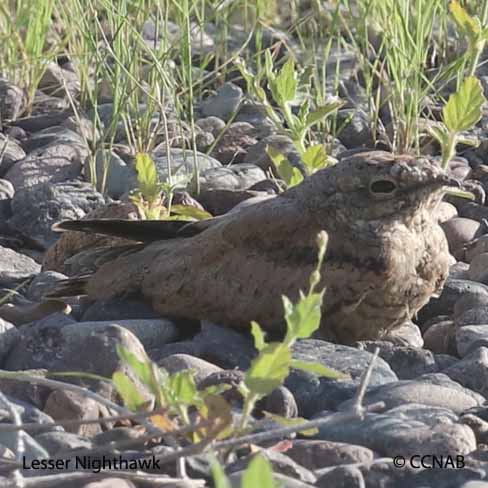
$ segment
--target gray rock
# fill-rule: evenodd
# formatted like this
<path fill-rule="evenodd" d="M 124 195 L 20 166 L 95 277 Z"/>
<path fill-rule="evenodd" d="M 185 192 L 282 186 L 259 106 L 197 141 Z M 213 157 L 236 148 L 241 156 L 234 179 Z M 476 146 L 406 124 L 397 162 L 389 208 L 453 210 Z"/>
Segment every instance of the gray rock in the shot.
<path fill-rule="evenodd" d="M 477 443 L 473 432 L 467 425 L 439 423 L 433 426 L 427 425 L 420 421 L 400 418 L 387 412 L 383 414 L 367 414 L 363 420 L 352 420 L 344 424 L 329 424 L 322 426 L 319 430 L 318 438 L 326 440 L 358 444 L 369 448 L 383 456 L 400 455 L 407 457 L 414 455 L 449 455 L 454 456 L 468 453 L 475 449 Z"/>
<path fill-rule="evenodd" d="M 389 332 L 389 333 L 385 335 L 384 340 L 400 346 L 410 346 L 416 348 L 422 348 L 424 343 L 421 332 L 418 326 L 411 321 L 406 321 L 405 323 Z"/>
<path fill-rule="evenodd" d="M 346 379 L 335 380 L 320 378 L 315 375 L 297 370 L 292 370 L 285 383 L 294 396 L 298 406 L 300 416 L 309 417 L 322 410 L 335 410 L 340 403 L 351 398 L 355 395 L 361 377 L 371 361 L 373 354 L 350 347 L 313 339 L 299 340 L 293 347 L 293 358 L 302 360 L 317 362 L 351 377 Z M 373 371 L 370 383 L 370 388 L 392 382 L 396 382 L 398 378 L 387 363 L 379 357 L 374 365 Z"/>
<path fill-rule="evenodd" d="M 23 456 L 25 457 L 25 461 L 28 463 L 35 459 L 44 459 L 49 458 L 49 454 L 32 436 L 27 433 L 23 433 L 24 451 Z M 18 434 L 15 432 L 2 431 L 0 434 L 0 444 L 14 452 L 17 452 L 17 440 Z"/>
<path fill-rule="evenodd" d="M 201 105 L 201 109 L 203 117 L 208 117 L 212 116 L 217 117 L 225 121 L 229 120 L 231 116 L 235 113 L 239 106 L 243 97 L 243 92 L 240 87 L 230 82 L 227 82 L 218 89 L 215 95 L 210 96 L 203 101 Z"/>
<path fill-rule="evenodd" d="M 478 221 L 461 217 L 456 217 L 440 224 L 446 236 L 449 245 L 449 249 L 452 255 L 459 259 L 463 259 L 464 255 L 463 249 L 466 244 L 479 235 L 480 231 L 480 224 Z"/>
<path fill-rule="evenodd" d="M 60 273 L 53 271 L 43 271 L 36 275 L 30 283 L 27 289 L 26 294 L 26 298 L 32 301 L 41 301 L 45 294 L 52 290 L 60 281 L 66 279 L 67 277 Z"/>
<path fill-rule="evenodd" d="M 22 339 L 12 351 L 7 359 L 5 366 L 7 370 L 20 370 L 42 368 L 52 371 L 81 371 L 111 377 L 112 373 L 118 369 L 125 370 L 116 352 L 116 347 L 119 345 L 127 349 L 141 361 L 145 360 L 145 354 L 143 346 L 134 334 L 120 326 L 110 325 L 94 330 L 92 334 L 75 333 L 72 328 L 65 331 L 66 324 L 48 324 L 33 326 L 22 330 L 23 334 Z M 65 381 L 80 381 L 70 378 Z M 87 384 L 94 384 L 87 380 Z"/>
<path fill-rule="evenodd" d="M 260 138 L 264 138 L 276 132 L 277 128 L 271 119 L 267 115 L 266 107 L 258 103 L 251 103 L 242 104 L 238 113 L 234 120 L 236 122 L 245 122 L 249 123 L 257 129 L 256 137 Z M 252 160 L 248 162 L 253 162 Z"/>
<path fill-rule="evenodd" d="M 380 463 L 367 466 L 361 467 L 365 480 L 367 488 L 374 488 L 378 487 L 391 488 L 437 487 L 442 488 L 460 488 L 467 480 L 477 480 L 485 476 L 484 470 L 480 469 L 478 462 L 474 467 L 466 466 L 461 469 L 452 468 L 440 469 L 419 469 L 420 461 L 418 457 L 413 460 L 416 467 L 411 466 L 407 464 L 402 468 L 395 467 L 393 463 Z M 452 458 L 456 463 L 456 454 Z M 468 456 L 464 456 L 465 461 Z"/>
<path fill-rule="evenodd" d="M 64 143 L 54 143 L 44 148 L 40 148 L 33 151 L 23 159 L 14 164 L 6 174 L 5 179 L 9 180 L 14 186 L 17 192 L 23 189 L 31 190 L 33 187 L 47 183 L 54 184 L 78 178 L 81 174 L 82 162 L 87 155 L 87 150 L 81 146 Z"/>
<path fill-rule="evenodd" d="M 483 305 L 467 309 L 467 310 L 461 313 L 455 314 L 454 322 L 458 328 L 468 325 L 488 325 L 488 305 Z"/>
<path fill-rule="evenodd" d="M 198 384 L 208 376 L 213 373 L 223 371 L 221 368 L 205 360 L 185 354 L 173 354 L 161 360 L 158 364 L 172 374 L 184 370 L 193 370 L 195 374 L 195 382 Z"/>
<path fill-rule="evenodd" d="M 294 397 L 288 388 L 281 386 L 259 401 L 256 405 L 256 410 L 264 412 L 269 412 L 273 414 L 278 415 L 284 418 L 295 418 L 298 414 L 298 407 Z"/>
<path fill-rule="evenodd" d="M 84 140 L 80 135 L 73 131 L 62 126 L 52 126 L 34 133 L 27 139 L 22 144 L 23 149 L 28 153 L 30 153 L 35 150 L 54 144 L 62 144 L 79 146 L 84 147 Z"/>
<path fill-rule="evenodd" d="M 478 348 L 484 346 L 488 346 L 488 324 L 486 325 L 480 325 L 464 326 L 457 329 L 456 334 L 456 342 L 458 354 L 463 358 L 473 352 Z"/>
<path fill-rule="evenodd" d="M 274 166 L 266 151 L 267 147 L 279 152 L 285 156 L 292 165 L 303 169 L 303 165 L 300 160 L 300 157 L 294 144 L 290 138 L 284 135 L 270 135 L 248 149 L 248 153 L 244 159 L 244 163 L 250 163 L 258 166 L 265 171 L 274 168 Z"/>
<path fill-rule="evenodd" d="M 87 483 L 88 484 L 83 485 L 83 488 L 136 488 L 136 485 L 127 479 L 118 478 L 114 477 L 106 478 L 101 480 Z"/>
<path fill-rule="evenodd" d="M 468 276 L 469 265 L 468 264 L 461 261 L 457 261 L 455 264 L 451 265 L 450 269 L 449 270 L 449 278 L 452 279 L 458 279 L 465 280 L 469 279 Z"/>
<path fill-rule="evenodd" d="M 256 128 L 247 122 L 233 122 L 222 134 L 218 136 L 218 139 L 210 154 L 223 164 L 234 164 L 243 162 L 248 152 L 248 149 L 253 146 L 258 142 L 256 138 Z"/>
<path fill-rule="evenodd" d="M 437 214 L 437 219 L 439 223 L 445 222 L 453 218 L 457 217 L 458 213 L 456 207 L 448 202 L 442 201 L 438 207 L 436 212 Z"/>
<path fill-rule="evenodd" d="M 90 449 L 94 446 L 91 441 L 80 435 L 68 432 L 46 432 L 35 436 L 35 440 L 49 453 L 49 457 L 54 457 L 56 453 L 74 449 Z"/>
<path fill-rule="evenodd" d="M 20 339 L 21 334 L 17 328 L 12 324 L 0 318 L 0 365 L 3 365 L 9 353 L 13 347 L 17 344 Z"/>
<path fill-rule="evenodd" d="M 77 76 L 74 72 L 64 69 L 56 63 L 50 62 L 47 66 L 40 80 L 39 81 L 38 88 L 48 95 L 54 96 L 62 98 L 65 96 L 67 91 L 72 96 L 77 96 L 80 89 L 80 85 Z"/>
<path fill-rule="evenodd" d="M 0 201 L 8 200 L 12 199 L 15 193 L 15 189 L 10 181 L 4 179 L 0 179 Z"/>
<path fill-rule="evenodd" d="M 52 112 L 45 114 L 34 115 L 18 119 L 12 123 L 15 128 L 30 132 L 35 132 L 53 126 L 62 124 L 68 117 L 72 116 L 72 110 L 64 110 L 62 111 Z"/>
<path fill-rule="evenodd" d="M 486 253 L 481 253 L 473 257 L 470 264 L 468 272 L 468 278 L 473 281 L 484 283 L 488 280 L 488 252 Z"/>
<path fill-rule="evenodd" d="M 362 472 L 357 467 L 351 466 L 339 466 L 329 471 L 318 479 L 315 486 L 319 488 L 328 488 L 333 486 L 335 488 L 365 488 L 365 481 Z"/>
<path fill-rule="evenodd" d="M 480 395 L 470 390 L 451 380 L 445 374 L 427 374 L 415 380 L 403 380 L 378 386 L 375 388 L 370 388 L 366 394 L 364 400 L 364 404 L 368 405 L 380 402 L 384 402 L 387 410 L 407 403 L 419 404 L 449 409 L 456 413 L 460 413 L 468 409 L 479 405 L 484 402 L 484 398 Z M 347 400 L 338 408 L 343 409 L 351 406 L 351 400 Z"/>
<path fill-rule="evenodd" d="M 10 273 L 26 275 L 38 273 L 41 269 L 41 265 L 28 256 L 17 252 L 9 248 L 1 247 L 0 245 L 0 276 L 6 275 Z"/>
<path fill-rule="evenodd" d="M 226 125 L 224 121 L 217 117 L 211 116 L 207 117 L 198 119 L 195 123 L 203 132 L 207 132 L 211 134 L 215 137 L 220 136 Z"/>
<path fill-rule="evenodd" d="M 469 264 L 477 255 L 488 252 L 488 235 L 482 235 L 468 244 L 467 248 L 465 251 L 465 259 Z"/>
<path fill-rule="evenodd" d="M 93 443 L 98 446 L 103 446 L 113 442 L 117 443 L 137 439 L 141 435 L 136 428 L 130 427 L 117 427 L 111 429 L 107 431 L 101 432 L 92 439 Z M 144 447 L 144 442 L 141 442 L 140 448 Z M 108 448 L 108 452 L 112 449 Z"/>
<path fill-rule="evenodd" d="M 65 98 L 60 98 L 52 96 L 46 95 L 43 91 L 37 90 L 35 94 L 34 99 L 32 105 L 32 110 L 31 115 L 45 114 L 68 109 L 70 106 L 69 101 Z"/>
<path fill-rule="evenodd" d="M 107 301 L 97 301 L 89 305 L 83 312 L 79 321 L 85 322 L 100 321 L 109 321 L 129 319 L 159 319 L 160 315 L 155 312 L 149 305 L 143 302 L 122 298 L 124 297 L 117 297 Z"/>
<path fill-rule="evenodd" d="M 137 174 L 134 167 L 128 166 L 126 162 L 118 155 L 105 150 L 98 150 L 93 161 L 91 157 L 87 158 L 84 163 L 84 172 L 86 180 L 90 182 L 96 182 L 96 188 L 101 192 L 105 191 L 112 198 L 117 199 L 129 191 L 137 187 Z"/>
<path fill-rule="evenodd" d="M 433 373 L 438 371 L 435 359 L 432 353 L 428 350 L 409 347 L 405 347 L 397 346 L 388 342 L 374 341 L 360 343 L 360 347 L 373 353 L 377 346 L 379 349 L 379 355 L 388 363 L 399 379 L 414 379 L 426 373 Z"/>
<path fill-rule="evenodd" d="M 431 298 L 427 305 L 422 308 L 419 312 L 419 321 L 426 322 L 427 320 L 440 315 L 450 315 L 453 313 L 455 304 L 459 298 L 468 296 L 473 297 L 488 297 L 488 286 L 468 280 L 449 279 L 445 283 L 441 295 L 437 298 Z"/>
<path fill-rule="evenodd" d="M 62 220 L 81 219 L 85 214 L 101 205 L 105 202 L 104 197 L 93 189 L 88 183 L 74 181 L 63 183 L 47 183 L 31 188 L 26 188 L 16 192 L 12 204 L 13 216 L 10 220 L 10 224 L 15 228 L 36 239 L 48 247 L 56 241 L 59 235 L 51 230 L 53 224 Z"/>
<path fill-rule="evenodd" d="M 89 337 L 115 326 L 120 327 L 129 331 L 135 335 L 141 342 L 144 347 L 149 348 L 154 348 L 162 344 L 176 340 L 179 335 L 178 327 L 171 321 L 167 319 L 142 319 L 138 320 L 97 321 L 91 322 L 81 322 L 63 327 L 61 334 L 67 342 L 74 343 L 85 340 Z"/>
<path fill-rule="evenodd" d="M 194 161 L 193 152 L 189 150 L 170 148 L 170 158 L 171 174 L 174 182 L 181 182 L 179 187 L 185 187 L 191 179 L 194 172 Z M 156 167 L 159 176 L 162 181 L 168 181 L 168 161 L 164 144 L 155 149 L 152 154 Z M 196 153 L 198 171 L 202 172 L 211 168 L 216 168 L 221 167 L 221 164 L 213 158 L 202 153 Z"/>
<path fill-rule="evenodd" d="M 370 148 L 374 147 L 374 143 L 371 131 L 372 124 L 366 112 L 360 109 L 346 109 L 340 109 L 337 113 L 337 126 L 340 130 L 337 137 L 344 146 L 349 149 L 354 149 L 360 147 L 366 147 Z"/>
<path fill-rule="evenodd" d="M 0 120 L 5 121 L 17 120 L 27 107 L 27 99 L 22 89 L 4 79 L 0 79 Z"/>
<path fill-rule="evenodd" d="M 296 439 L 292 441 L 292 447 L 286 450 L 286 454 L 295 461 L 310 470 L 316 470 L 321 468 L 343 464 L 368 463 L 372 461 L 374 457 L 374 453 L 369 449 L 358 445 L 322 440 Z"/>
<path fill-rule="evenodd" d="M 412 403 L 408 403 L 390 409 L 384 413 L 402 419 L 418 421 L 433 427 L 438 424 L 454 424 L 459 422 L 459 417 L 451 410 L 447 408 Z"/>
<path fill-rule="evenodd" d="M 455 340 L 456 328 L 453 321 L 447 320 L 432 324 L 425 332 L 423 337 L 425 349 L 429 350 L 436 354 L 455 354 L 457 353 Z"/>
<path fill-rule="evenodd" d="M 266 179 L 266 175 L 262 169 L 255 165 L 246 163 L 232 165 L 227 167 L 218 167 L 212 168 L 202 171 L 200 178 L 200 182 L 202 191 L 206 191 L 218 189 L 231 190 L 245 190 L 257 183 Z"/>
<path fill-rule="evenodd" d="M 61 421 L 67 419 L 80 421 L 98 418 L 101 414 L 100 404 L 94 400 L 77 392 L 61 389 L 57 389 L 50 393 L 44 405 L 44 412 L 56 421 Z M 67 425 L 63 428 L 68 432 L 85 437 L 91 437 L 101 432 L 101 424 L 86 423 L 78 425 Z"/>
<path fill-rule="evenodd" d="M 0 154 L 2 155 L 0 161 L 0 176 L 3 176 L 14 163 L 25 158 L 26 154 L 22 147 L 18 144 L 16 140 L 11 137 L 8 137 L 0 133 Z"/>

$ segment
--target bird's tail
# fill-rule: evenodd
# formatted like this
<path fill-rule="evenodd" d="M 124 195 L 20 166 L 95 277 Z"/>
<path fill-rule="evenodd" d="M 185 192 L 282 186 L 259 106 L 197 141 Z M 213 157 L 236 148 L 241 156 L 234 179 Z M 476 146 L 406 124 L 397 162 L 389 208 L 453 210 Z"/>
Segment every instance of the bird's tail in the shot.
<path fill-rule="evenodd" d="M 63 221 L 53 225 L 52 229 L 59 232 L 68 231 L 76 231 L 88 233 L 94 233 L 119 237 L 141 242 L 146 242 L 183 237 L 190 237 L 200 232 L 200 229 L 195 228 L 191 222 L 174 220 L 136 220 L 114 219 L 88 219 L 84 220 L 79 220 Z"/>
<path fill-rule="evenodd" d="M 54 289 L 44 295 L 44 299 L 56 299 L 69 297 L 76 296 L 82 296 L 87 294 L 86 288 L 90 275 L 85 276 L 81 276 L 59 281 Z"/>

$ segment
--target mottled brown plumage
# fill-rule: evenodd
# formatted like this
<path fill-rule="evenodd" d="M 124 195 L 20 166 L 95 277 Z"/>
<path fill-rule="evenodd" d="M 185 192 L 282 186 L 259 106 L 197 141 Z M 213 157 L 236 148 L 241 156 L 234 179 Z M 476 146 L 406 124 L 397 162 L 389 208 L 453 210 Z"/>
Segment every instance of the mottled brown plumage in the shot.
<path fill-rule="evenodd" d="M 409 319 L 442 287 L 448 272 L 450 258 L 445 237 L 435 218 L 434 212 L 447 187 L 457 184 L 435 163 L 406 156 L 395 156 L 378 150 L 354 155 L 308 178 L 301 184 L 272 199 L 208 221 L 185 225 L 170 223 L 175 239 L 155 241 L 129 250 L 115 259 L 111 256 L 94 275 L 77 282 L 70 281 L 58 291 L 57 296 L 84 292 L 94 299 L 108 299 L 117 295 L 140 294 L 162 315 L 210 320 L 235 328 L 248 328 L 251 320 L 256 320 L 266 329 L 275 330 L 283 327 L 282 294 L 296 300 L 299 289 L 305 289 L 316 260 L 316 236 L 321 229 L 328 233 L 328 246 L 322 273 L 322 284 L 326 289 L 320 336 L 346 343 L 361 339 L 374 338 Z M 155 236 L 167 237 L 166 222 L 128 222 L 80 221 L 59 224 L 60 229 L 104 232 L 143 241 Z"/>

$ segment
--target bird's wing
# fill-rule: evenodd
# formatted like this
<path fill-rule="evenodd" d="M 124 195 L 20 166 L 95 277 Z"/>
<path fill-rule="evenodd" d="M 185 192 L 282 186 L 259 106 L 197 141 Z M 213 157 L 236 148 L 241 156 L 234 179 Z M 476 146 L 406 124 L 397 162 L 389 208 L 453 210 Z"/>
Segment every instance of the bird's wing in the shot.
<path fill-rule="evenodd" d="M 61 232 L 66 231 L 75 231 L 89 233 L 94 233 L 119 237 L 141 242 L 151 242 L 160 240 L 193 236 L 213 224 L 214 219 L 198 222 L 193 222 L 173 220 L 139 220 L 117 219 L 88 219 L 84 220 L 79 220 L 63 221 L 53 225 L 53 230 Z"/>

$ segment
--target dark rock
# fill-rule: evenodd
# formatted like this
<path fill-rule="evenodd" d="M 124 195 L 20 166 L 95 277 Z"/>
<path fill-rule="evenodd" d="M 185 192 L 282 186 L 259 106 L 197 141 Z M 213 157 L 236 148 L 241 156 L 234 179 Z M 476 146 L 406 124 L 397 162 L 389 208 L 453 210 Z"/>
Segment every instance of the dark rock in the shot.
<path fill-rule="evenodd" d="M 436 407 L 440 407 L 449 409 L 456 413 L 460 413 L 472 407 L 482 404 L 484 400 L 482 396 L 462 386 L 458 383 L 451 380 L 445 374 L 428 374 L 414 380 L 403 380 L 382 385 L 369 389 L 364 398 L 364 405 L 368 405 L 380 402 L 384 402 L 387 409 L 399 406 L 408 403 L 416 403 Z M 347 408 L 351 404 L 351 400 L 341 405 L 341 409 Z"/>
<path fill-rule="evenodd" d="M 84 311 L 79 321 L 87 322 L 98 321 L 105 321 L 141 319 L 157 319 L 160 317 L 149 305 L 143 302 L 119 297 L 106 301 L 97 301 L 89 305 Z"/>
<path fill-rule="evenodd" d="M 422 324 L 431 318 L 440 315 L 452 315 L 455 304 L 459 298 L 468 296 L 473 297 L 488 297 L 488 286 L 468 280 L 449 279 L 445 283 L 442 294 L 437 298 L 431 298 L 427 305 L 422 308 L 419 312 L 419 319 Z"/>
<path fill-rule="evenodd" d="M 374 457 L 374 453 L 369 449 L 362 446 L 344 443 L 321 440 L 315 440 L 301 439 L 299 440 L 293 440 L 291 448 L 286 450 L 287 455 L 298 463 L 307 468 L 314 471 L 321 468 L 343 464 L 368 463 L 372 461 Z"/>
<path fill-rule="evenodd" d="M 379 346 L 379 356 L 385 360 L 400 379 L 414 379 L 424 374 L 437 372 L 437 366 L 432 352 L 422 349 L 407 347 L 396 346 L 388 342 L 372 341 L 368 342 L 360 343 L 360 347 L 372 353 Z"/>
<path fill-rule="evenodd" d="M 313 339 L 298 340 L 293 347 L 293 358 L 320 363 L 326 366 L 351 377 L 338 380 L 333 380 L 316 376 L 312 374 L 293 369 L 285 383 L 294 396 L 298 406 L 300 416 L 309 417 L 322 410 L 335 410 L 344 401 L 351 398 L 355 395 L 362 375 L 371 361 L 373 354 L 350 347 Z M 385 361 L 379 358 L 375 362 L 369 387 L 373 388 L 376 386 L 396 382 L 398 378 Z"/>
<path fill-rule="evenodd" d="M 28 188 L 17 191 L 12 202 L 13 216 L 10 220 L 10 224 L 15 228 L 38 240 L 47 247 L 55 242 L 60 235 L 51 230 L 53 224 L 62 220 L 74 220 L 82 218 L 85 214 L 103 204 L 105 198 L 93 189 L 90 184 L 75 181 L 63 183 L 46 183 L 32 188 Z"/>
<path fill-rule="evenodd" d="M 257 140 L 255 137 L 256 129 L 250 124 L 246 122 L 233 122 L 228 128 L 219 138 L 214 148 L 211 153 L 211 155 L 224 164 L 239 163 L 243 162 L 248 151 L 248 148 L 256 144 Z"/>
<path fill-rule="evenodd" d="M 27 104 L 27 98 L 22 89 L 4 79 L 0 79 L 0 120 L 5 121 L 11 121 L 17 119 L 25 111 Z"/>
<path fill-rule="evenodd" d="M 13 184 L 17 192 L 23 189 L 31 190 L 36 186 L 47 183 L 54 184 L 78 178 L 81 174 L 82 162 L 87 155 L 87 149 L 77 145 L 62 143 L 55 143 L 46 147 L 37 149 L 28 154 L 24 159 L 19 161 L 6 173 L 5 178 Z"/>
<path fill-rule="evenodd" d="M 212 116 L 217 117 L 227 122 L 237 110 L 243 97 L 243 92 L 241 88 L 230 82 L 227 82 L 219 88 L 215 94 L 207 98 L 202 102 L 201 107 L 202 114 L 204 117 L 208 117 Z"/>

